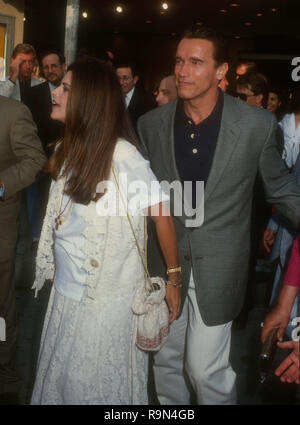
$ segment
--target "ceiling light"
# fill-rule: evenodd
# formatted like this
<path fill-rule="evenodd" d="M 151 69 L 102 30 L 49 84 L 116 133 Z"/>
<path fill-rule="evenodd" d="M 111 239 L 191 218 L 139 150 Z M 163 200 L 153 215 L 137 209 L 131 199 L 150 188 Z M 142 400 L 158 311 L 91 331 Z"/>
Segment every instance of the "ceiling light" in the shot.
<path fill-rule="evenodd" d="M 226 9 L 222 9 L 220 10 L 218 11 L 222 13 L 227 13 L 227 10 Z"/>
<path fill-rule="evenodd" d="M 251 22 L 245 22 L 244 24 L 247 26 L 251 26 L 254 24 Z"/>
<path fill-rule="evenodd" d="M 23 17 L 23 21 L 25 22 L 26 21 L 26 17 Z"/>
<path fill-rule="evenodd" d="M 233 7 L 237 7 L 240 5 L 237 3 L 232 3 L 231 6 Z"/>
<path fill-rule="evenodd" d="M 162 2 L 162 8 L 165 10 L 167 10 L 169 6 L 168 7 L 168 3 L 164 2 L 163 4 Z"/>
<path fill-rule="evenodd" d="M 263 16 L 263 13 L 260 12 L 255 15 L 259 17 Z"/>
<path fill-rule="evenodd" d="M 87 12 L 85 10 L 82 14 L 83 19 L 84 18 L 87 18 L 88 16 Z"/>
<path fill-rule="evenodd" d="M 235 35 L 235 39 L 240 39 L 241 38 L 240 35 Z"/>
<path fill-rule="evenodd" d="M 117 5 L 115 9 L 117 13 L 122 13 L 123 11 L 123 10 L 122 6 L 118 5 L 118 7 Z"/>
<path fill-rule="evenodd" d="M 272 8 L 271 11 L 273 12 L 277 12 L 279 10 L 276 8 Z"/>
<path fill-rule="evenodd" d="M 202 24 L 202 22 L 196 22 L 197 27 L 198 26 L 201 26 Z"/>
<path fill-rule="evenodd" d="M 148 24 L 152 24 L 152 20 L 146 20 L 145 23 Z"/>

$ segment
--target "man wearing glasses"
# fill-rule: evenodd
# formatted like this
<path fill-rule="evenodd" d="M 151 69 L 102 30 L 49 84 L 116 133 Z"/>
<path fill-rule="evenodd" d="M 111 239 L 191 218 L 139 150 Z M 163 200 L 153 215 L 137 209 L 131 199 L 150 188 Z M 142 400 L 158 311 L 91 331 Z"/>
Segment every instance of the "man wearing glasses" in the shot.
<path fill-rule="evenodd" d="M 253 71 L 240 76 L 237 82 L 237 87 L 236 89 L 237 97 L 246 102 L 250 105 L 259 107 L 266 108 L 267 104 L 268 96 L 268 85 L 265 76 L 257 72 Z"/>

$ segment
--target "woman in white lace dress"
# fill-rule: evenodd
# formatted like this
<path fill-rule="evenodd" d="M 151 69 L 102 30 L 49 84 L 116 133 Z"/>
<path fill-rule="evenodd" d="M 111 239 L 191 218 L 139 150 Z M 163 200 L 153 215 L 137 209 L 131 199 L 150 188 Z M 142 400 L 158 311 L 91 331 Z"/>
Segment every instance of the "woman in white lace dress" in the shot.
<path fill-rule="evenodd" d="M 178 267 L 178 256 L 175 232 L 171 216 L 162 216 L 162 208 L 169 198 L 161 189 L 146 160 L 140 154 L 132 142 L 133 138 L 128 123 L 119 81 L 111 67 L 95 59 L 87 59 L 71 65 L 60 86 L 53 93 L 55 102 L 51 117 L 65 123 L 65 134 L 49 161 L 47 168 L 53 179 L 50 191 L 48 204 L 37 255 L 36 278 L 34 286 L 37 292 L 48 278 L 53 282 L 41 340 L 36 379 L 32 396 L 31 404 L 147 404 L 147 353 L 138 349 L 135 343 L 136 321 L 131 309 L 132 299 L 137 288 L 144 283 L 144 271 L 126 213 L 116 202 L 116 184 L 112 171 L 118 176 L 121 191 L 127 202 L 127 208 L 133 220 L 136 235 L 140 245 L 144 245 L 144 212 L 150 213 L 155 223 L 158 237 L 167 267 Z M 179 315 L 180 301 L 180 271 L 169 275 L 171 282 L 166 288 L 166 297 L 170 313 L 170 323 Z M 139 190 L 135 192 L 129 189 L 138 182 Z M 107 182 L 105 189 L 101 183 Z"/>

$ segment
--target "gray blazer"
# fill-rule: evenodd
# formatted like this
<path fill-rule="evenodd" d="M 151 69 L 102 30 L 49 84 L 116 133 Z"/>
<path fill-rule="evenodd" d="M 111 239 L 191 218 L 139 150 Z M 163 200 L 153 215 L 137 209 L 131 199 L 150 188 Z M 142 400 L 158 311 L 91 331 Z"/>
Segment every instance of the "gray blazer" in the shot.
<path fill-rule="evenodd" d="M 225 323 L 234 319 L 239 313 L 242 307 L 247 283 L 250 242 L 250 222 L 254 181 L 259 169 L 265 186 L 268 201 L 276 206 L 277 210 L 288 218 L 294 227 L 298 226 L 300 215 L 300 189 L 286 167 L 278 151 L 276 144 L 277 122 L 273 115 L 265 110 L 250 106 L 246 103 L 225 94 L 221 125 L 213 161 L 204 194 L 204 222 L 200 227 L 190 228 L 185 226 L 185 215 L 174 217 L 179 249 L 180 263 L 183 269 L 183 299 L 187 292 L 190 275 L 192 269 L 195 282 L 197 299 L 201 315 L 206 325 L 211 326 Z M 138 131 L 145 155 L 149 160 L 152 169 L 159 181 L 166 180 L 170 182 L 180 179 L 176 164 L 174 150 L 174 119 L 177 101 L 173 101 L 168 104 L 155 109 L 141 117 L 138 123 Z M 154 236 L 150 230 L 149 253 L 149 266 L 151 274 L 165 276 L 165 266 Z M 171 191 L 171 208 L 174 204 L 174 198 Z"/>
<path fill-rule="evenodd" d="M 0 178 L 5 186 L 5 199 L 0 201 L 0 218 L 11 215 L 16 216 L 18 212 L 18 208 L 20 200 L 20 191 L 34 182 L 36 175 L 40 171 L 46 160 L 42 146 L 37 134 L 37 129 L 29 109 L 19 101 L 0 96 L 0 115 L 1 119 L 0 134 Z"/>

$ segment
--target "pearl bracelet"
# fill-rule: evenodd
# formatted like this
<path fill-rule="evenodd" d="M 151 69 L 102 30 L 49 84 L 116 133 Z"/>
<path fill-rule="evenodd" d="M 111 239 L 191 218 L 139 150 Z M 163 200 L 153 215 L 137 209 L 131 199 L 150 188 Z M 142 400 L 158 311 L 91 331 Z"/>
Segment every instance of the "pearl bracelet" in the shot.
<path fill-rule="evenodd" d="M 171 285 L 176 288 L 180 288 L 182 287 L 182 283 L 181 282 L 179 283 L 174 283 L 170 281 L 166 281 L 166 285 Z"/>

